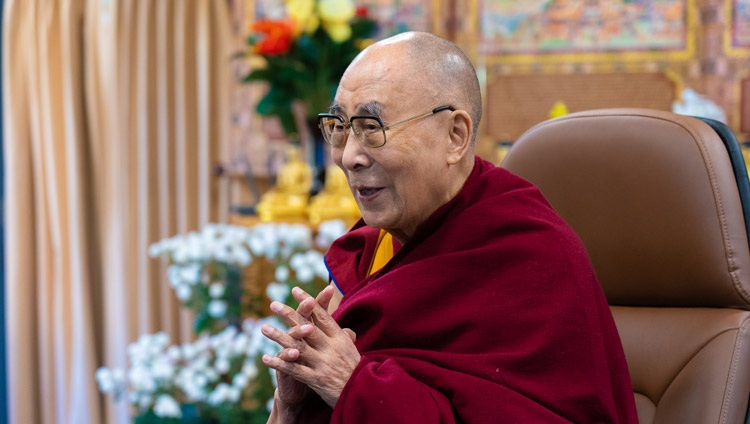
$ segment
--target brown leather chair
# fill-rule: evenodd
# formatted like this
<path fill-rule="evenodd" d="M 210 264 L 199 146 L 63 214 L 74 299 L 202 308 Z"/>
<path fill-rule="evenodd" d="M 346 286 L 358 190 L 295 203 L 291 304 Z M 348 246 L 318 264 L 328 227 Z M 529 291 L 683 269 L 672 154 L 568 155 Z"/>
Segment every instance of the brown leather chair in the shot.
<path fill-rule="evenodd" d="M 555 208 L 579 234 L 587 248 L 613 312 L 627 358 L 641 423 L 740 423 L 746 420 L 750 390 L 750 255 L 748 240 L 748 210 L 743 209 L 743 199 L 750 197 L 747 175 L 737 142 L 723 124 L 649 109 L 602 109 L 571 114 L 536 125 L 517 140 L 501 165 L 537 185 Z"/>

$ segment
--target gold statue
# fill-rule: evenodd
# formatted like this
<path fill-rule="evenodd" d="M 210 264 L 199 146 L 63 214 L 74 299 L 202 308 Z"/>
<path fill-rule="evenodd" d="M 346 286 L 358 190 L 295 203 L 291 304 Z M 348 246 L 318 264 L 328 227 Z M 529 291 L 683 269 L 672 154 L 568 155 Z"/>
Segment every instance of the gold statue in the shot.
<path fill-rule="evenodd" d="M 269 222 L 273 221 L 290 222 L 304 221 L 307 216 L 307 210 L 309 198 L 309 193 L 313 183 L 313 175 L 311 166 L 302 160 L 299 148 L 295 147 L 290 147 L 287 152 L 287 161 L 280 169 L 275 186 L 262 195 L 256 209 L 258 216 L 262 222 Z"/>
<path fill-rule="evenodd" d="M 309 210 L 309 217 L 310 223 L 316 226 L 325 221 L 336 219 L 341 219 L 349 226 L 355 222 L 361 215 L 360 211 L 349 187 L 344 173 L 338 166 L 332 165 L 326 168 L 325 186 L 322 191 L 312 198 Z"/>

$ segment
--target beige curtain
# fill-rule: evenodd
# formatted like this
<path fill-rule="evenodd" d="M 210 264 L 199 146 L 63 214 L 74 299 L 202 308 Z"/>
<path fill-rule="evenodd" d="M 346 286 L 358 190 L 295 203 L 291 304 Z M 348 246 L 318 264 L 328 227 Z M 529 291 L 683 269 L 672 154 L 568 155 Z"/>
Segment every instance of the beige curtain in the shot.
<path fill-rule="evenodd" d="M 98 366 L 126 366 L 126 346 L 144 332 L 168 331 L 176 342 L 191 337 L 189 317 L 183 315 L 165 281 L 164 264 L 147 256 L 147 247 L 156 240 L 226 219 L 226 191 L 212 174 L 213 166 L 223 159 L 229 118 L 227 101 L 230 84 L 231 29 L 226 1 L 219 0 L 5 0 L 3 27 L 6 188 L 6 281 L 10 423 L 24 424 L 128 422 L 128 407 L 99 395 L 93 373 Z"/>

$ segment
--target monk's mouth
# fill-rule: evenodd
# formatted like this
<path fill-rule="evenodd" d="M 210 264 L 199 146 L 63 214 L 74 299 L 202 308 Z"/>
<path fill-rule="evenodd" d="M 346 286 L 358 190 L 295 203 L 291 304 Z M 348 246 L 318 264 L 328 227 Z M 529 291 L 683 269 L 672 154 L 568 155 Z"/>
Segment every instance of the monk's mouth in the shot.
<path fill-rule="evenodd" d="M 359 197 L 363 199 L 364 200 L 368 200 L 375 197 L 377 194 L 381 192 L 383 188 L 382 187 L 380 188 L 362 188 L 357 190 Z"/>

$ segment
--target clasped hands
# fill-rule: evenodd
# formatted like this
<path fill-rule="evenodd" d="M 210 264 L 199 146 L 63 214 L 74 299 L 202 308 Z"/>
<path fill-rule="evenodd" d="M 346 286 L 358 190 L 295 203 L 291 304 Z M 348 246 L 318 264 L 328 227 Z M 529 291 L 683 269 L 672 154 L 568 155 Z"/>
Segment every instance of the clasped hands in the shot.
<path fill-rule="evenodd" d="M 261 358 L 265 365 L 276 370 L 278 387 L 275 396 L 276 407 L 298 410 L 312 388 L 329 406 L 334 407 L 344 387 L 360 361 L 360 355 L 354 343 L 356 336 L 350 329 L 342 329 L 326 310 L 333 295 L 333 286 L 328 286 L 315 298 L 296 286 L 291 293 L 299 303 L 297 310 L 278 302 L 272 302 L 271 310 L 283 320 L 291 328 L 286 332 L 265 324 L 261 329 L 264 336 L 280 345 L 281 349 L 277 356 L 265 355 Z"/>

